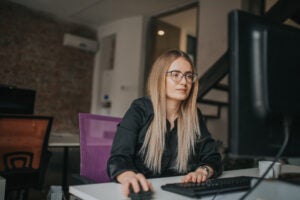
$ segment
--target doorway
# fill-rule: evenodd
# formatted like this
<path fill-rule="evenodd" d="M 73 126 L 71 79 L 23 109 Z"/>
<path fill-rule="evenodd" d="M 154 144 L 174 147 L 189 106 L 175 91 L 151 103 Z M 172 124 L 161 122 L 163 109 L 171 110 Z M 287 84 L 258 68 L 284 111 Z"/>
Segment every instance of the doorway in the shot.
<path fill-rule="evenodd" d="M 157 57 L 167 50 L 172 49 L 179 49 L 185 52 L 189 55 L 196 66 L 197 47 L 198 21 L 197 23 L 198 15 L 198 2 L 194 3 L 178 9 L 152 17 L 149 22 L 146 53 L 146 62 L 144 78 L 146 85 L 147 78 L 153 63 Z"/>

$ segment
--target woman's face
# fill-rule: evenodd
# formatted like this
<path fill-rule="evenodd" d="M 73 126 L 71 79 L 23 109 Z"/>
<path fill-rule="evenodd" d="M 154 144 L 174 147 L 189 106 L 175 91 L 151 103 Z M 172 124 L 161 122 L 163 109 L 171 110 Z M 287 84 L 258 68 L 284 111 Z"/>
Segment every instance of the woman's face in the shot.
<path fill-rule="evenodd" d="M 173 100 L 181 102 L 187 99 L 190 93 L 191 89 L 193 83 L 192 82 L 188 80 L 188 76 L 192 74 L 193 72 L 192 67 L 188 61 L 181 57 L 180 57 L 173 61 L 173 62 L 169 68 L 166 77 L 166 95 L 167 101 Z M 187 75 L 187 76 L 183 76 L 183 75 Z"/>

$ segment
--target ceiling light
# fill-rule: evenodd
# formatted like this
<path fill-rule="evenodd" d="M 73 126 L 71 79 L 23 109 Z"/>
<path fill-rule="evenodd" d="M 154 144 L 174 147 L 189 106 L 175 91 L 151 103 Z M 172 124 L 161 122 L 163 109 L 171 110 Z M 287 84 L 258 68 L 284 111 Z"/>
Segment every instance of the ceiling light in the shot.
<path fill-rule="evenodd" d="M 165 33 L 165 31 L 163 30 L 158 30 L 157 33 L 159 36 L 163 36 Z"/>

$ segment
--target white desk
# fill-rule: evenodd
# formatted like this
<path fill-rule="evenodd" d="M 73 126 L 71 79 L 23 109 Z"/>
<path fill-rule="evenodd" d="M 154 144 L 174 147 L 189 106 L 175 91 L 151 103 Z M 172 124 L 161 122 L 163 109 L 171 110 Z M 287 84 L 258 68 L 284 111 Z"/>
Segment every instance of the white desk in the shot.
<path fill-rule="evenodd" d="M 6 180 L 2 177 L 0 175 L 0 200 L 4 200 L 5 196 L 5 188 Z"/>
<path fill-rule="evenodd" d="M 88 200 L 97 200 L 112 199 L 117 200 L 126 199 L 122 194 L 120 184 L 114 183 L 103 183 L 99 184 L 93 184 L 74 186 L 69 186 L 69 193 L 81 199 Z M 152 199 L 167 200 L 174 200 L 193 199 L 184 196 L 169 192 L 165 191 L 160 188 L 163 184 L 176 182 L 180 182 L 182 176 L 178 176 L 174 177 L 162 178 L 153 179 L 149 179 L 153 186 L 155 192 Z M 258 177 L 258 168 L 252 168 L 250 169 L 246 169 L 229 171 L 225 171 L 221 177 L 249 176 Z M 214 200 L 232 200 L 239 199 L 245 192 L 234 192 L 236 193 L 224 194 L 219 194 Z M 281 168 L 283 173 L 288 172 L 300 172 L 300 167 L 298 166 L 285 165 Z M 202 197 L 201 200 L 211 200 L 212 196 Z M 295 185 L 299 190 L 299 197 L 300 195 L 300 187 Z M 254 195 L 255 190 L 251 196 Z M 246 199 L 251 199 L 250 197 Z"/>
<path fill-rule="evenodd" d="M 78 147 L 80 146 L 79 141 L 79 136 L 78 134 L 64 133 L 51 133 L 50 135 L 49 142 L 48 146 L 51 147 L 61 147 L 59 148 L 66 147 Z"/>
<path fill-rule="evenodd" d="M 78 134 L 64 133 L 51 133 L 50 136 L 49 140 L 48 147 L 55 148 L 63 148 L 63 163 L 62 182 L 62 186 L 64 191 L 67 192 L 68 190 L 68 168 L 69 152 L 69 148 L 78 148 L 80 147 L 79 136 Z"/>

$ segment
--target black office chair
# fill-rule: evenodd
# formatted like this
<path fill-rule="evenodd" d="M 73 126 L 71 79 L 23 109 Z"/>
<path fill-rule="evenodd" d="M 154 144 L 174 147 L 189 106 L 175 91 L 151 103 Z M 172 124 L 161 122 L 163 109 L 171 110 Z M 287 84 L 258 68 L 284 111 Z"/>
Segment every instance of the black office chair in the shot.
<path fill-rule="evenodd" d="M 0 114 L 0 175 L 6 179 L 6 189 L 5 198 L 6 200 L 17 199 L 27 199 L 29 189 L 33 189 L 42 190 L 47 167 L 51 156 L 51 153 L 47 150 L 49 137 L 53 118 L 51 117 L 27 115 L 7 115 Z"/>

